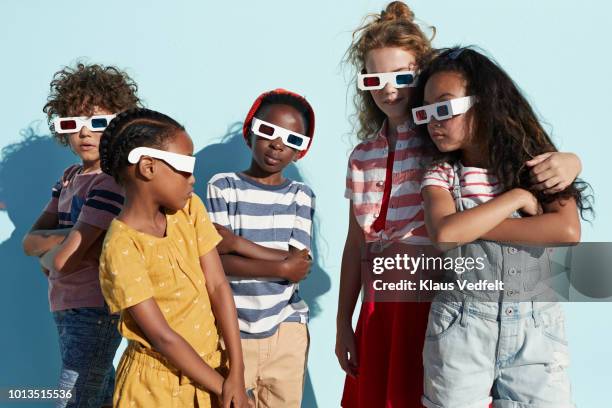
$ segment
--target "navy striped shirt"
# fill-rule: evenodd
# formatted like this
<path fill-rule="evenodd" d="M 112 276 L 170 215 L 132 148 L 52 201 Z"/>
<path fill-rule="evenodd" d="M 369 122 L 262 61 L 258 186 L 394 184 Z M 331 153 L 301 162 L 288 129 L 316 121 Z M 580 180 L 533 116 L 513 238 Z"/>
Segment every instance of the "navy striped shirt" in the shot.
<path fill-rule="evenodd" d="M 265 185 L 238 173 L 221 173 L 212 177 L 208 185 L 208 207 L 211 220 L 230 229 L 237 235 L 263 246 L 287 251 L 290 246 L 300 249 L 311 249 L 312 222 L 314 212 L 315 194 L 305 184 L 288 179 L 280 185 Z M 242 338 L 264 338 L 273 335 L 281 322 L 297 322 L 306 323 L 308 319 L 308 307 L 299 295 L 299 285 L 286 280 L 269 278 L 246 279 L 235 277 L 228 277 L 234 295 Z"/>

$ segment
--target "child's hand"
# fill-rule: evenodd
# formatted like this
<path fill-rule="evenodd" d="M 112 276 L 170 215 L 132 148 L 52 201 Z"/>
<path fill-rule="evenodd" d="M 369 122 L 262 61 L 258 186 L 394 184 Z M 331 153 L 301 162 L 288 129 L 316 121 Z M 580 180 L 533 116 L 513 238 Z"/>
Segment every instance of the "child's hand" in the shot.
<path fill-rule="evenodd" d="M 338 361 L 342 369 L 349 375 L 355 377 L 358 373 L 358 359 L 357 355 L 355 335 L 350 322 L 346 322 L 338 325 L 335 350 Z"/>
<path fill-rule="evenodd" d="M 289 256 L 287 257 L 299 257 L 307 260 L 311 260 L 310 253 L 309 255 L 309 250 L 305 248 L 300 250 L 294 247 L 290 247 L 289 252 Z"/>
<path fill-rule="evenodd" d="M 223 408 L 248 408 L 252 406 L 246 392 L 242 373 L 230 371 L 228 378 L 224 381 L 223 386 L 221 399 Z"/>
<path fill-rule="evenodd" d="M 526 162 L 526 166 L 531 167 L 531 179 L 535 189 L 539 190 L 543 190 L 545 194 L 553 194 L 561 191 L 568 187 L 576 178 L 582 170 L 581 161 L 574 153 L 552 152 L 548 152 L 537 156 Z"/>
<path fill-rule="evenodd" d="M 310 270 L 311 262 L 307 249 L 294 252 L 290 252 L 289 256 L 283 261 L 281 266 L 282 270 L 282 277 L 292 282 L 297 283 L 305 278 Z"/>
<path fill-rule="evenodd" d="M 535 196 L 535 195 L 528 191 L 523 189 L 517 188 L 517 191 L 520 195 L 519 207 L 518 210 L 529 216 L 539 215 L 543 213 L 542 207 Z"/>
<path fill-rule="evenodd" d="M 222 240 L 217 246 L 217 250 L 220 255 L 235 252 L 237 244 L 238 238 L 235 234 L 227 228 L 223 226 L 216 223 L 213 223 L 217 231 L 221 236 Z"/>

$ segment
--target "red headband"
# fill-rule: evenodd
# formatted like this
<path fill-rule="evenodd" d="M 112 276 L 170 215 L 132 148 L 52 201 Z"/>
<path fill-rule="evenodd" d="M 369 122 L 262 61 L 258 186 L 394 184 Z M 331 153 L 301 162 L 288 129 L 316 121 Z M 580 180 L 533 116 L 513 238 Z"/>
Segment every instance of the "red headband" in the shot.
<path fill-rule="evenodd" d="M 299 152 L 298 159 L 303 157 L 306 154 L 312 143 L 314 134 L 315 120 L 314 112 L 311 106 L 304 97 L 296 93 L 280 88 L 265 92 L 256 99 L 246 116 L 243 126 L 243 135 L 246 141 L 249 138 L 251 123 L 256 112 L 268 96 L 277 95 L 287 95 L 292 97 L 306 108 L 308 112 L 308 131 L 306 135 L 311 138 L 306 149 Z"/>

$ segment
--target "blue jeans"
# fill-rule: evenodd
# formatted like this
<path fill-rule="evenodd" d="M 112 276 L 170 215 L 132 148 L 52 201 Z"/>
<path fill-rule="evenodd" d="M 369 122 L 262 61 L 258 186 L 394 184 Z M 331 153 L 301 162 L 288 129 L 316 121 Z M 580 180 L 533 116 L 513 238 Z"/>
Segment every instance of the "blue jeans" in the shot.
<path fill-rule="evenodd" d="M 109 314 L 107 307 L 89 307 L 58 311 L 53 313 L 59 336 L 59 342 L 62 361 L 62 368 L 59 383 L 59 390 L 71 391 L 71 398 L 58 401 L 56 408 L 73 407 L 99 407 L 105 405 L 111 406 L 115 379 L 115 372 L 113 361 L 117 349 L 121 341 L 121 337 L 117 327 L 119 316 Z"/>
<path fill-rule="evenodd" d="M 569 356 L 564 325 L 564 315 L 560 304 L 549 302 L 488 302 L 472 301 L 467 297 L 450 300 L 440 296 L 431 306 L 423 355 L 424 359 L 425 377 L 423 404 L 429 408 L 486 408 L 492 400 L 495 408 L 573 408 L 568 372 Z"/>

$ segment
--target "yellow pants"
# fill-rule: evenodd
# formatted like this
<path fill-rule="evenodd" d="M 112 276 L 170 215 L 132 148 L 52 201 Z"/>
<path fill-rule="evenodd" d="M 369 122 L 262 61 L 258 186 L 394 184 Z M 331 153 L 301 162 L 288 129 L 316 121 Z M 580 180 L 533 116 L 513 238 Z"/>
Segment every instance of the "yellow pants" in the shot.
<path fill-rule="evenodd" d="M 218 407 L 218 399 L 183 375 L 162 356 L 153 350 L 145 348 L 135 342 L 130 342 L 118 365 L 113 402 L 113 406 L 118 408 L 129 407 L 139 408 L 162 407 L 167 408 L 192 407 L 207 408 Z M 214 367 L 221 365 L 221 352 L 215 352 L 205 358 L 206 363 Z"/>
<path fill-rule="evenodd" d="M 299 408 L 301 404 L 309 343 L 308 330 L 305 324 L 289 322 L 281 323 L 276 333 L 271 337 L 259 339 L 241 339 L 245 370 L 245 384 L 248 389 L 253 387 L 255 396 L 257 408 Z"/>

